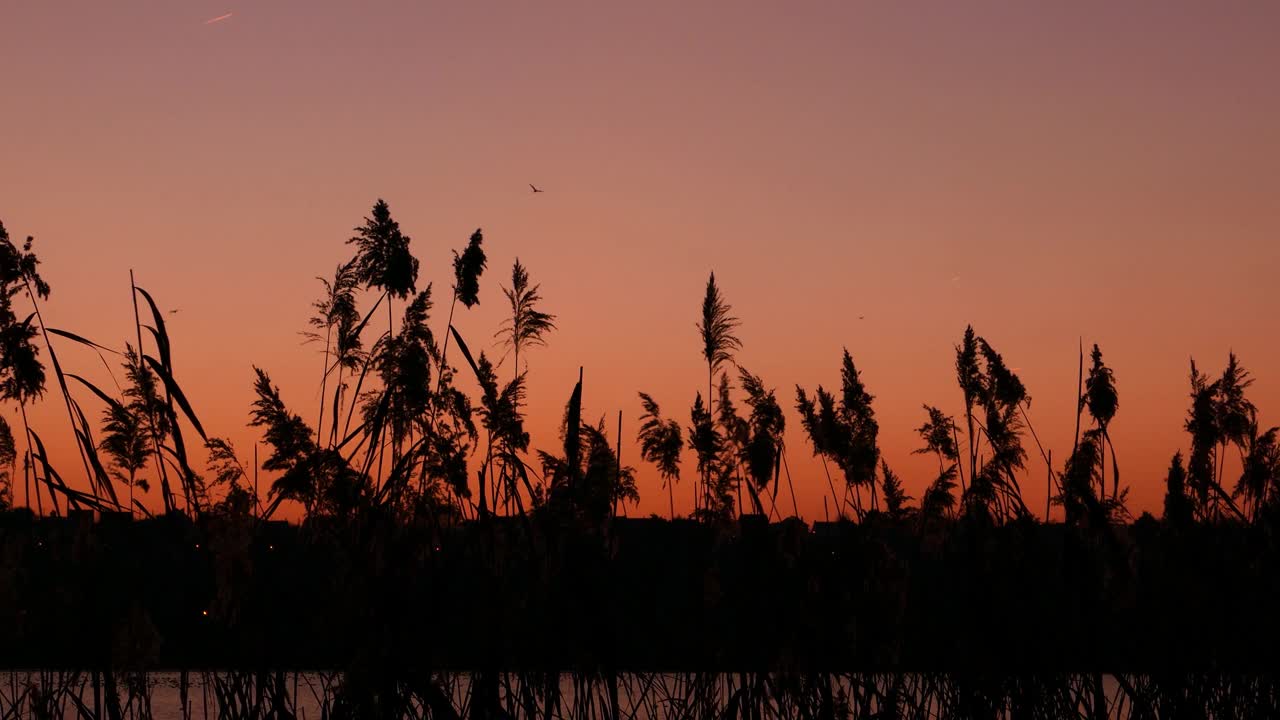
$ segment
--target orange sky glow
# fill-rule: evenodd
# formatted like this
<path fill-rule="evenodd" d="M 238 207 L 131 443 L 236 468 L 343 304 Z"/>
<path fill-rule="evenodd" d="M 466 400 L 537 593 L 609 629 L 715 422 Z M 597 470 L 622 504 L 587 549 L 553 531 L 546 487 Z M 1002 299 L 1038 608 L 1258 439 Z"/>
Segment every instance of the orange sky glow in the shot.
<path fill-rule="evenodd" d="M 1160 513 L 1164 472 L 1174 451 L 1187 449 L 1188 358 L 1217 373 L 1233 349 L 1257 379 L 1250 392 L 1264 426 L 1280 424 L 1280 332 L 1274 283 L 1280 254 L 1280 42 L 1280 5 L 1265 2 L 1061 3 L 969 2 L 372 2 L 256 1 L 230 7 L 197 0 L 9 4 L 0 9 L 0 217 L 16 239 L 32 234 L 53 294 L 44 309 L 49 324 L 118 348 L 134 336 L 129 269 L 167 310 L 179 378 L 211 434 L 231 438 L 246 461 L 252 456 L 252 364 L 267 369 L 294 411 L 313 419 L 319 402 L 320 348 L 300 344 L 319 281 L 351 253 L 345 242 L 379 196 L 387 200 L 438 294 L 432 328 L 443 333 L 453 250 L 481 226 L 489 259 L 479 306 L 454 321 L 474 349 L 487 348 L 507 308 L 500 292 L 516 256 L 528 267 L 560 329 L 528 356 L 531 448 L 558 450 L 558 423 L 580 367 L 585 367 L 584 418 L 624 416 L 623 462 L 638 468 L 642 501 L 630 514 L 667 513 L 666 494 L 633 443 L 643 390 L 683 423 L 707 377 L 695 325 L 708 272 L 714 271 L 741 324 L 739 362 L 776 390 L 787 412 L 787 456 L 802 517 L 822 520 L 827 484 L 794 413 L 795 385 L 838 387 L 841 347 L 848 347 L 875 399 L 883 455 L 916 497 L 933 475 L 935 460 L 914 454 L 926 403 L 960 414 L 953 348 L 968 323 L 993 343 L 1029 387 L 1034 428 L 1059 463 L 1071 452 L 1079 340 L 1100 345 L 1119 382 L 1120 409 L 1111 431 L 1132 511 Z M 74 486 L 85 487 L 64 409 L 54 388 L 30 416 Z M 1045 507 L 1045 468 L 1029 435 L 1024 500 L 1039 515 Z M 57 346 L 66 368 L 111 386 L 99 359 L 65 342 Z M 692 508 L 694 462 L 689 452 L 676 504 Z"/>

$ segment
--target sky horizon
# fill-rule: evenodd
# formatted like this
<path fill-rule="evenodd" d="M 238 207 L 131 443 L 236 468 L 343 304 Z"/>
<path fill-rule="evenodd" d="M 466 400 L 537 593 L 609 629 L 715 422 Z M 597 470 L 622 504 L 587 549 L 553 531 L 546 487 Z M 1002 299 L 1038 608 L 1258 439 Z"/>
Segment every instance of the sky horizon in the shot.
<path fill-rule="evenodd" d="M 315 425 L 320 349 L 299 343 L 320 284 L 351 251 L 344 243 L 380 196 L 388 201 L 435 291 L 432 331 L 443 333 L 452 275 L 451 256 L 479 226 L 489 257 L 478 308 L 458 311 L 455 324 L 474 350 L 492 353 L 515 257 L 527 266 L 559 328 L 528 358 L 530 450 L 558 451 L 560 418 L 580 366 L 585 368 L 584 419 L 624 417 L 623 462 L 638 469 L 642 503 L 629 514 L 667 513 L 666 493 L 634 443 L 642 390 L 687 427 L 690 403 L 707 384 L 695 322 L 711 270 L 741 323 L 739 362 L 774 388 L 787 415 L 786 452 L 802 517 L 821 520 L 828 484 L 794 413 L 795 386 L 838 388 L 841 350 L 848 347 L 875 402 L 883 455 L 917 499 L 936 469 L 933 459 L 912 454 L 926 403 L 962 415 L 952 350 L 968 324 L 992 342 L 1029 388 L 1033 426 L 1059 467 L 1073 444 L 1078 343 L 1099 344 L 1117 379 L 1121 406 L 1111 429 L 1131 512 L 1160 514 L 1164 473 L 1174 452 L 1187 450 L 1188 359 L 1216 375 L 1234 350 L 1257 381 L 1249 391 L 1263 427 L 1280 424 L 1280 333 L 1268 290 L 1280 257 L 1280 207 L 1273 200 L 1280 173 L 1280 85 L 1275 83 L 1277 6 L 1244 2 L 1217 9 L 1180 1 L 1149 8 L 1090 3 L 1025 7 L 1010 3 L 887 5 L 817 2 L 796 8 L 755 1 L 724 8 L 679 5 L 505 4 L 235 2 L 22 4 L 0 10 L 0 79 L 8 101 L 0 123 L 0 218 L 16 241 L 31 235 L 54 295 L 42 307 L 49 324 L 119 349 L 134 333 L 128 271 L 167 309 L 178 377 L 210 434 L 231 438 L 243 460 L 252 456 L 252 365 L 268 370 L 290 407 Z M 74 487 L 85 485 L 53 380 L 31 419 Z M 1046 469 L 1029 434 L 1023 498 L 1036 515 L 1044 513 Z M 65 368 L 111 386 L 97 356 L 57 340 Z M 693 455 L 687 451 L 676 503 L 692 507 Z M 475 395 L 465 367 L 459 385 Z"/>

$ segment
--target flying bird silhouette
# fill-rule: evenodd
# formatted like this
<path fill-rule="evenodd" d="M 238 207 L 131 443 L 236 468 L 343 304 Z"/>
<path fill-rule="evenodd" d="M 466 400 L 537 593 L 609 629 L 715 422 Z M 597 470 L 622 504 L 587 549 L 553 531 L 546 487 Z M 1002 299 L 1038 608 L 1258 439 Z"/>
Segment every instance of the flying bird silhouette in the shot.
<path fill-rule="evenodd" d="M 544 191 L 538 188 L 531 183 L 529 185 L 531 188 L 533 193 L 539 193 L 544 192 Z"/>

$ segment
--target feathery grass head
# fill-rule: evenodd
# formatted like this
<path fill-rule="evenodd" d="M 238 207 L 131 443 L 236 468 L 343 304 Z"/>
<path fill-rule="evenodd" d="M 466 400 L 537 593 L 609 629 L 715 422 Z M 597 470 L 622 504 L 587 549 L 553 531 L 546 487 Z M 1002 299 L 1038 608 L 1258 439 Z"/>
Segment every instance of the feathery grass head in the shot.
<path fill-rule="evenodd" d="M 1221 490 L 1215 469 L 1221 466 L 1220 452 L 1229 444 L 1235 445 L 1243 455 L 1249 452 L 1250 443 L 1256 436 L 1256 407 L 1245 395 L 1245 391 L 1253 382 L 1248 372 L 1239 362 L 1232 352 L 1221 378 L 1211 381 L 1208 375 L 1200 372 L 1192 359 L 1190 373 L 1191 395 L 1191 407 L 1184 427 L 1191 435 L 1191 446 L 1187 470 L 1187 479 L 1196 508 L 1205 513 L 1217 509 Z"/>
<path fill-rule="evenodd" d="M 732 308 L 723 298 L 715 280 L 714 271 L 709 278 L 703 303 L 701 320 L 696 324 L 702 338 L 704 358 L 713 374 L 722 364 L 732 361 L 734 352 L 742 348 L 742 342 L 733 334 L 741 322 L 731 315 Z"/>
<path fill-rule="evenodd" d="M 1193 358 L 1190 362 L 1191 407 L 1185 427 L 1192 435 L 1193 446 L 1198 442 L 1210 445 L 1216 443 L 1220 432 L 1218 404 L 1217 398 L 1222 381 L 1210 381 L 1208 375 L 1200 372 Z"/>
<path fill-rule="evenodd" d="M 887 515 L 894 520 L 899 520 L 905 517 L 908 511 L 907 503 L 913 498 L 906 494 L 899 477 L 891 470 L 886 461 L 881 459 L 881 482 Z"/>
<path fill-rule="evenodd" d="M 428 323 L 431 306 L 431 284 L 417 294 L 406 306 L 400 333 L 380 344 L 376 359 L 376 364 L 383 386 L 381 393 L 373 393 L 368 397 L 365 408 L 365 416 L 372 426 L 378 418 L 390 425 L 393 439 L 398 443 L 405 438 L 418 420 L 428 411 L 431 400 L 431 368 L 438 358 L 438 350 Z"/>
<path fill-rule="evenodd" d="M 772 481 L 776 481 L 780 468 L 785 427 L 785 418 L 772 390 L 767 390 L 760 378 L 740 367 L 739 371 L 742 388 L 747 395 L 746 402 L 751 411 L 747 425 L 751 433 L 744 449 L 749 472 L 757 487 L 764 488 Z"/>
<path fill-rule="evenodd" d="M 391 216 L 387 203 L 379 198 L 373 208 L 371 216 L 365 218 L 365 224 L 355 228 L 356 235 L 350 238 L 346 243 L 356 245 L 358 251 L 353 259 L 356 276 L 367 287 L 376 287 L 394 297 L 403 298 L 416 290 L 419 262 L 412 254 L 409 247 L 411 238 L 401 232 L 399 225 Z"/>
<path fill-rule="evenodd" d="M 1210 499 L 1209 489 L 1216 481 L 1214 473 L 1214 451 L 1222 433 L 1220 428 L 1217 398 L 1221 381 L 1210 381 L 1207 375 L 1200 372 L 1192 358 L 1190 365 L 1191 405 L 1184 426 L 1191 436 L 1191 446 L 1187 464 L 1186 480 L 1192 493 L 1189 497 L 1196 508 L 1205 509 Z"/>
<path fill-rule="evenodd" d="M 641 457 L 656 466 L 664 483 L 678 481 L 680 474 L 679 458 L 684 446 L 683 431 L 676 419 L 663 419 L 659 406 L 650 395 L 642 392 L 638 394 L 645 412 L 640 418 L 641 424 L 637 436 L 641 449 Z"/>
<path fill-rule="evenodd" d="M 855 433 L 866 443 L 874 446 L 878 435 L 878 425 L 872 405 L 874 398 L 867 391 L 847 349 L 843 349 L 841 379 L 842 382 L 840 410 L 841 414 L 854 429 Z"/>
<path fill-rule="evenodd" d="M 955 365 L 958 383 L 962 389 L 967 407 L 976 403 L 981 396 L 984 388 L 982 375 L 978 360 L 978 348 L 977 339 L 972 326 L 967 326 L 961 344 L 956 347 L 956 358 Z"/>
<path fill-rule="evenodd" d="M 257 396 L 252 405 L 250 426 L 264 428 L 266 441 L 273 451 L 262 464 L 263 470 L 287 470 L 298 464 L 314 447 L 311 430 L 300 416 L 289 412 L 282 399 L 278 388 L 273 386 L 267 372 L 254 366 L 255 376 L 254 391 Z"/>
<path fill-rule="evenodd" d="M 481 230 L 477 229 L 471 236 L 468 244 L 461 255 L 454 251 L 455 292 L 459 301 L 463 303 L 465 307 L 470 308 L 479 303 L 479 278 L 486 268 L 487 262 L 485 252 L 481 246 L 483 239 Z"/>
<path fill-rule="evenodd" d="M 235 484 L 246 479 L 244 470 L 236 455 L 234 447 L 230 442 L 222 438 L 210 437 L 206 443 L 206 448 L 209 453 L 209 468 L 214 473 L 213 485 Z"/>
<path fill-rule="evenodd" d="M 363 341 L 361 335 L 364 325 L 358 315 L 353 316 L 343 315 L 335 327 L 335 335 L 333 345 L 333 352 L 334 366 L 349 370 L 355 370 L 362 365 L 366 354 L 363 347 Z"/>
<path fill-rule="evenodd" d="M 605 430 L 605 423 L 603 418 L 594 426 L 584 423 L 582 427 L 582 435 L 585 446 L 583 455 L 584 465 L 582 472 L 582 504 L 585 511 L 597 520 L 609 515 L 615 503 L 630 503 L 634 505 L 640 499 L 635 483 L 634 468 L 625 465 L 619 468 L 617 456 Z"/>
<path fill-rule="evenodd" d="M 40 276 L 37 269 L 40 262 L 32 250 L 34 238 L 28 235 L 20 250 L 12 241 L 2 222 L 0 222 L 0 285 L 3 289 L 4 295 L 9 298 L 25 289 L 26 283 L 30 282 L 38 297 L 47 298 L 50 293 L 50 287 Z"/>
<path fill-rule="evenodd" d="M 879 428 L 872 405 L 873 397 L 867 392 L 848 350 L 844 348 L 842 358 L 841 381 L 841 395 L 836 422 L 844 439 L 835 445 L 843 450 L 839 461 L 849 481 L 858 484 L 873 484 L 880 455 L 878 445 L 878 434 Z"/>
<path fill-rule="evenodd" d="M 1228 363 L 1218 383 L 1219 396 L 1216 402 L 1216 411 L 1218 423 L 1225 440 L 1242 446 L 1247 440 L 1256 415 L 1256 406 L 1245 397 L 1245 392 L 1253 383 L 1250 373 L 1240 364 L 1236 355 L 1232 351 L 1229 355 Z"/>
<path fill-rule="evenodd" d="M 431 436 L 431 447 L 429 452 L 424 453 L 424 471 L 427 477 L 445 484 L 457 495 L 463 498 L 471 498 L 471 492 L 468 482 L 468 471 L 467 462 L 470 446 L 445 433 L 438 431 Z"/>
<path fill-rule="evenodd" d="M 167 404 L 159 391 L 161 381 L 134 348 L 126 343 L 125 354 L 125 375 L 127 382 L 123 394 L 130 413 L 142 423 L 146 432 L 162 440 L 169 435 L 172 424 Z"/>
<path fill-rule="evenodd" d="M 697 465 L 699 473 L 705 473 L 711 470 L 723 449 L 723 440 L 717 430 L 700 392 L 698 392 L 691 410 L 691 425 L 688 430 L 689 436 L 689 444 L 695 452 L 697 457 Z"/>
<path fill-rule="evenodd" d="M 212 488 L 223 488 L 221 499 L 212 507 L 216 514 L 234 517 L 242 517 L 252 513 L 257 500 L 248 488 L 248 479 L 246 471 L 236 455 L 234 447 L 229 441 L 211 436 L 206 443 L 208 454 L 208 468 L 213 474 Z"/>
<path fill-rule="evenodd" d="M 843 471 L 847 483 L 851 485 L 873 485 L 880 456 L 877 443 L 879 427 L 871 404 L 874 399 L 867 391 L 847 349 L 843 351 L 841 367 L 841 393 L 839 401 L 819 384 L 812 399 L 801 387 L 797 386 L 797 409 L 801 415 L 802 423 L 817 455 L 829 458 Z"/>
<path fill-rule="evenodd" d="M 477 410 L 482 426 L 491 433 L 497 443 L 522 452 L 527 450 L 530 440 L 529 433 L 524 430 L 521 408 L 525 397 L 525 374 L 519 374 L 510 382 L 500 387 L 495 368 L 482 351 L 478 358 L 476 367 L 477 379 L 482 389 L 481 403 Z"/>
<path fill-rule="evenodd" d="M 269 517 L 283 499 L 303 502 L 309 514 L 313 510 L 337 516 L 346 516 L 369 501 L 372 492 L 367 476 L 355 471 L 337 449 L 318 447 L 312 438 L 312 431 L 301 417 L 288 410 L 266 372 L 255 367 L 255 399 L 251 415 L 250 426 L 264 428 L 264 439 L 273 450 L 262 465 L 263 469 L 282 473 L 273 483 L 269 494 L 275 498 L 263 515 Z"/>
<path fill-rule="evenodd" d="M 1061 492 L 1052 500 L 1064 508 L 1067 524 L 1104 522 L 1103 509 L 1095 488 L 1099 483 L 1099 475 L 1103 460 L 1103 437 L 1100 429 L 1093 429 L 1083 433 L 1061 476 Z"/>
<path fill-rule="evenodd" d="M 866 420 L 873 418 L 875 414 L 870 403 L 875 399 L 866 390 L 859 373 L 854 364 L 849 352 L 846 347 L 843 351 L 841 371 L 842 393 L 842 405 L 844 413 Z"/>
<path fill-rule="evenodd" d="M 360 318 L 356 303 L 355 292 L 359 285 L 360 279 L 355 267 L 356 261 L 352 260 L 337 266 L 332 281 L 317 276 L 325 288 L 321 298 L 311 304 L 316 313 L 307 321 L 311 326 L 320 329 L 327 330 L 340 325 L 353 325 L 359 322 Z M 310 341 L 325 341 L 324 336 L 314 332 L 307 332 L 303 335 Z"/>
<path fill-rule="evenodd" d="M 32 323 L 33 316 L 28 316 L 24 321 L 8 323 L 0 327 L 0 397 L 23 404 L 43 396 L 46 377 L 43 364 L 39 359 L 39 349 L 34 340 L 38 332 Z"/>
<path fill-rule="evenodd" d="M 827 450 L 824 434 L 822 432 L 815 403 L 801 386 L 796 384 L 796 408 L 801 417 L 801 424 L 811 442 L 815 455 L 825 454 Z"/>
<path fill-rule="evenodd" d="M 1278 439 L 1280 427 L 1273 427 L 1261 433 L 1255 425 L 1246 444 L 1247 451 L 1242 461 L 1242 471 L 1233 493 L 1233 497 L 1243 497 L 1247 508 L 1252 509 L 1255 518 L 1264 511 L 1274 511 L 1280 501 L 1280 443 Z"/>
<path fill-rule="evenodd" d="M 1091 367 L 1085 385 L 1085 395 L 1080 400 L 1081 409 L 1087 406 L 1091 416 L 1095 418 L 1101 427 L 1106 427 L 1114 417 L 1118 409 L 1118 392 L 1115 384 L 1113 371 L 1103 363 L 1102 354 L 1098 345 L 1094 343 L 1091 354 Z"/>
<path fill-rule="evenodd" d="M 13 308 L 13 298 L 31 288 L 38 297 L 47 298 L 51 289 L 38 274 L 39 261 L 31 249 L 34 240 L 29 236 L 21 249 L 14 245 L 2 223 L 0 223 L 0 397 L 24 404 L 43 395 L 45 382 L 44 366 L 39 359 L 39 350 L 34 340 L 38 330 L 32 325 L 33 315 L 19 321 Z"/>
<path fill-rule="evenodd" d="M 734 500 L 732 492 L 737 482 L 732 464 L 720 462 L 711 466 L 702 491 L 702 504 L 692 515 L 698 521 L 709 524 L 717 524 L 729 522 L 733 516 Z M 752 502 L 756 502 L 754 494 Z M 757 504 L 757 511 L 761 510 Z"/>
<path fill-rule="evenodd" d="M 926 445 L 912 452 L 916 454 L 934 453 L 952 462 L 958 462 L 959 458 L 958 449 L 955 443 L 955 421 L 936 407 L 925 405 L 924 408 L 929 416 L 929 420 L 915 430 Z"/>
<path fill-rule="evenodd" d="M 986 517 L 1023 515 L 1027 513 L 1015 475 L 1025 465 L 1026 453 L 1021 444 L 1024 404 L 1029 405 L 1030 398 L 1022 382 L 988 341 L 974 335 L 971 327 L 966 329 L 964 339 L 957 349 L 957 375 L 965 395 L 967 423 L 972 430 L 973 407 L 977 405 L 983 416 L 981 432 L 989 447 L 990 455 L 979 469 L 974 461 L 977 453 L 970 454 L 973 479 L 966 502 L 967 512 L 979 511 Z M 971 448 L 976 448 L 975 437 L 970 437 Z M 974 503 L 982 503 L 984 507 L 976 507 Z"/>
<path fill-rule="evenodd" d="M 537 305 L 541 302 L 540 285 L 530 286 L 528 273 L 517 257 L 512 268 L 512 282 L 510 288 L 503 287 L 503 291 L 511 306 L 511 316 L 505 320 L 503 324 L 495 335 L 505 347 L 519 355 L 522 349 L 533 346 L 545 346 L 545 335 L 557 328 L 554 322 L 555 316 L 538 310 Z"/>
<path fill-rule="evenodd" d="M 135 412 L 135 408 L 119 403 L 112 403 L 103 411 L 103 437 L 98 447 L 109 456 L 113 466 L 113 477 L 127 486 L 135 486 L 145 491 L 149 488 L 145 480 L 137 478 L 137 473 L 146 466 L 151 452 L 150 437 L 147 427 L 147 420 Z"/>
<path fill-rule="evenodd" d="M 942 471 L 939 475 L 929 486 L 921 498 L 920 511 L 924 517 L 937 519 L 950 514 L 957 503 L 954 493 L 957 483 L 958 465 L 954 463 Z"/>
<path fill-rule="evenodd" d="M 985 391 L 987 405 L 994 404 L 1007 408 L 1014 408 L 1022 403 L 1031 403 L 1023 382 L 1006 366 L 1001 355 L 983 338 L 977 338 L 986 367 L 985 381 L 982 385 Z"/>
<path fill-rule="evenodd" d="M 580 378 L 567 403 L 562 427 L 563 455 L 559 456 L 539 450 L 545 476 L 549 482 L 547 503 L 563 512 L 572 513 L 594 525 L 606 520 L 618 503 L 636 503 L 639 498 L 633 468 L 622 465 L 607 436 L 603 417 L 595 426 L 582 421 L 582 382 Z"/>

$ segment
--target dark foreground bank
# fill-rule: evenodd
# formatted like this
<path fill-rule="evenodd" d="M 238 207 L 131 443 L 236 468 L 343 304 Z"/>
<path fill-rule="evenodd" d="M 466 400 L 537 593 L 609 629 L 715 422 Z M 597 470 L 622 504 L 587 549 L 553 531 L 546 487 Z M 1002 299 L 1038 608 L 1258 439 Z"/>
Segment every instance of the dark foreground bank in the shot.
<path fill-rule="evenodd" d="M 35 519 L 23 512 L 0 515 L 0 664 L 12 668 L 272 668 L 414 672 L 433 670 L 701 671 L 1119 672 L 1266 672 L 1280 662 L 1280 592 L 1276 539 L 1265 525 L 1168 527 L 1152 520 L 1094 531 L 1058 526 L 865 522 L 832 524 L 740 522 L 723 528 L 682 521 L 618 519 L 593 532 L 563 530 L 534 517 L 465 524 L 404 526 L 373 516 L 346 523 L 296 526 L 247 520 L 194 523 L 178 515 L 137 522 L 119 516 Z"/>

